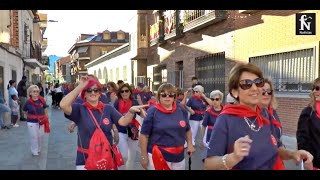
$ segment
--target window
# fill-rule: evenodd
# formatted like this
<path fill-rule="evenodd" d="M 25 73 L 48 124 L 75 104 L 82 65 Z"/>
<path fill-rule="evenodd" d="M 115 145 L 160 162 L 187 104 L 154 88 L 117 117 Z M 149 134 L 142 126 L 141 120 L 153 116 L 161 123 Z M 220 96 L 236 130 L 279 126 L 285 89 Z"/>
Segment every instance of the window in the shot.
<path fill-rule="evenodd" d="M 94 76 L 97 77 L 97 73 L 95 69 L 94 72 Z"/>
<path fill-rule="evenodd" d="M 111 69 L 110 71 L 110 75 L 109 78 L 110 76 L 110 81 L 114 81 L 113 76 L 113 69 Z"/>
<path fill-rule="evenodd" d="M 124 66 L 123 69 L 123 81 L 127 81 L 127 66 Z"/>
<path fill-rule="evenodd" d="M 97 36 L 95 41 L 98 42 L 102 40 L 102 36 Z"/>
<path fill-rule="evenodd" d="M 119 77 L 119 68 L 116 68 L 116 80 L 117 80 L 121 79 Z"/>
<path fill-rule="evenodd" d="M 167 69 L 162 69 L 161 72 L 162 79 L 162 83 L 168 82 L 167 81 Z"/>
<path fill-rule="evenodd" d="M 28 30 L 29 28 L 27 24 L 24 24 L 24 42 L 28 42 L 29 35 L 28 34 Z"/>
<path fill-rule="evenodd" d="M 98 71 L 98 79 L 102 79 L 102 73 L 100 68 Z"/>
<path fill-rule="evenodd" d="M 125 35 L 124 32 L 118 32 L 117 35 L 117 39 L 120 40 L 124 40 L 125 39 Z"/>
<path fill-rule="evenodd" d="M 260 67 L 263 72 L 265 77 L 271 77 L 275 87 L 275 91 L 286 92 L 310 92 L 312 83 L 315 78 L 315 70 L 316 66 L 315 55 L 315 48 L 309 48 L 311 49 L 306 49 L 294 51 L 266 55 L 248 58 L 250 62 Z"/>
<path fill-rule="evenodd" d="M 103 39 L 105 40 L 109 40 L 110 38 L 110 33 L 103 33 Z"/>
<path fill-rule="evenodd" d="M 12 70 L 11 75 L 12 73 L 12 80 L 15 80 L 17 83 L 17 74 L 16 70 Z"/>

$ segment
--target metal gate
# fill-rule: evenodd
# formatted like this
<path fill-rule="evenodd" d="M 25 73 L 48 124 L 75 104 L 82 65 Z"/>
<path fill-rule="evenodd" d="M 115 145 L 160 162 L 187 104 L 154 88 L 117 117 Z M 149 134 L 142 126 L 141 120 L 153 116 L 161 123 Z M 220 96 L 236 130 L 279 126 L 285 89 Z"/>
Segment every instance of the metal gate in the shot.
<path fill-rule="evenodd" d="M 225 54 L 226 53 L 222 52 L 221 53 L 217 53 L 199 57 L 195 58 L 195 74 L 198 79 L 198 82 L 202 83 L 203 86 L 205 90 L 206 96 L 209 97 L 210 92 L 214 90 L 219 90 L 224 93 L 225 93 Z"/>

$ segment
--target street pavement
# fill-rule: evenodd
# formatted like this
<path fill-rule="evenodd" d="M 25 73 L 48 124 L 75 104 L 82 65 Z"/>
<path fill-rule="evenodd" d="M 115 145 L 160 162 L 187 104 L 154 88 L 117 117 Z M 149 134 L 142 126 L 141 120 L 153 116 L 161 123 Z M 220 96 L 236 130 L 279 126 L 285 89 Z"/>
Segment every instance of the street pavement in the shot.
<path fill-rule="evenodd" d="M 39 156 L 32 156 L 30 149 L 29 138 L 26 123 L 25 121 L 19 123 L 20 127 L 8 129 L 9 130 L 0 130 L 0 170 L 75 170 L 75 160 L 77 145 L 77 132 L 69 133 L 67 130 L 67 125 L 71 122 L 65 118 L 62 111 L 56 108 L 49 106 L 49 113 L 51 129 L 50 135 L 45 133 L 42 144 L 42 150 Z M 196 151 L 192 157 L 191 170 L 203 170 L 202 153 L 198 146 L 196 146 Z M 288 149 L 296 150 L 296 142 L 295 138 L 284 136 L 283 138 L 283 142 Z M 291 170 L 298 169 L 298 166 L 294 165 L 291 161 L 285 161 L 286 169 Z M 135 164 L 135 170 L 141 170 L 143 169 L 140 164 L 140 152 L 138 152 Z M 51 96 L 47 96 L 47 103 L 51 105 Z M 188 158 L 186 158 L 186 170 L 188 170 Z M 5 124 L 10 124 L 8 116 Z M 197 142 L 201 142 L 200 138 L 197 138 Z"/>

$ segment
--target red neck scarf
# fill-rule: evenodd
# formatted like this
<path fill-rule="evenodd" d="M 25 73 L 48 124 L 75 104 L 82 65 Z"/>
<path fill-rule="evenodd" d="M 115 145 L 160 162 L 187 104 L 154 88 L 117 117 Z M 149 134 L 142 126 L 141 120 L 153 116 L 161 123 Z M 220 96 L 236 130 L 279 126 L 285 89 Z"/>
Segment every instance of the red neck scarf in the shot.
<path fill-rule="evenodd" d="M 83 105 L 87 108 L 92 111 L 93 110 L 98 110 L 101 114 L 103 111 L 103 109 L 105 105 L 100 101 L 99 101 L 97 106 L 94 106 L 92 105 L 88 102 L 84 102 Z"/>
<path fill-rule="evenodd" d="M 32 98 L 29 98 L 28 100 L 32 105 L 36 107 L 40 107 L 44 105 L 45 103 L 45 99 L 40 96 L 37 98 L 39 98 L 38 101 L 39 99 L 41 103 L 36 103 L 37 101 L 38 100 L 34 101 L 33 102 Z"/>
<path fill-rule="evenodd" d="M 192 95 L 192 99 L 193 98 L 197 100 L 202 100 L 201 96 Z"/>
<path fill-rule="evenodd" d="M 282 128 L 281 124 L 278 120 L 277 121 L 273 115 L 273 108 L 269 106 L 268 109 L 269 114 L 271 118 L 271 123 L 277 127 L 278 128 Z"/>
<path fill-rule="evenodd" d="M 127 113 L 132 106 L 132 101 L 131 99 L 125 100 L 124 101 L 121 97 L 121 99 L 119 99 L 119 107 L 118 105 L 119 111 L 122 115 L 123 114 Z"/>
<path fill-rule="evenodd" d="M 207 112 L 213 116 L 217 117 L 219 114 L 215 112 L 214 113 L 214 108 L 212 105 L 208 110 L 207 108 Z M 223 106 L 221 104 L 221 110 L 220 113 L 223 109 Z"/>
<path fill-rule="evenodd" d="M 168 110 L 166 109 L 159 103 L 156 104 L 155 108 L 164 113 L 169 114 L 170 114 L 176 111 L 176 104 L 177 103 L 173 102 L 172 110 Z"/>
<path fill-rule="evenodd" d="M 266 119 L 262 116 L 260 115 L 261 111 L 260 107 L 258 105 L 255 112 L 250 108 L 246 106 L 240 104 L 236 105 L 232 105 L 228 104 L 229 105 L 225 105 L 221 113 L 219 114 L 226 114 L 235 115 L 242 118 L 245 117 L 256 117 L 259 127 L 261 127 L 265 124 L 270 124 L 270 121 Z"/>

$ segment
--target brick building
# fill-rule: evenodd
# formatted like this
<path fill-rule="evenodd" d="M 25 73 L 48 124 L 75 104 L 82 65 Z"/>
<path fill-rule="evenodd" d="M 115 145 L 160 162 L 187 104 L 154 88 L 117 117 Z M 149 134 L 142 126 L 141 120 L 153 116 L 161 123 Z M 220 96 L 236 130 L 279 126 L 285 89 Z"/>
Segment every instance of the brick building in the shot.
<path fill-rule="evenodd" d="M 299 36 L 295 34 L 296 24 L 296 13 L 314 13 L 318 15 L 320 11 L 281 10 L 192 10 L 160 11 L 156 10 L 150 24 L 150 47 L 154 48 L 149 52 L 153 62 L 160 64 L 156 66 L 148 64 L 148 75 L 152 80 L 155 91 L 162 82 L 170 82 L 182 88 L 191 87 L 191 76 L 197 76 L 200 82 L 204 85 L 206 93 L 210 93 L 213 89 L 219 89 L 227 94 L 228 73 L 236 61 L 249 62 L 256 64 L 261 68 L 266 76 L 271 76 L 275 84 L 276 94 L 279 104 L 278 112 L 283 125 L 283 134 L 291 136 L 295 135 L 298 117 L 303 107 L 307 105 L 311 81 L 319 75 L 319 45 L 320 35 Z M 316 22 L 316 29 L 319 29 L 320 24 Z"/>
<path fill-rule="evenodd" d="M 81 76 L 87 74 L 87 69 L 84 65 L 88 63 L 103 55 L 104 54 L 109 52 L 124 44 L 129 42 L 129 33 L 120 30 L 116 32 L 111 32 L 106 30 L 101 33 L 97 33 L 97 35 L 91 34 L 83 34 L 77 39 L 76 43 L 72 46 L 68 52 L 71 56 L 71 64 L 70 62 L 71 70 L 71 82 L 75 82 L 80 79 Z"/>

